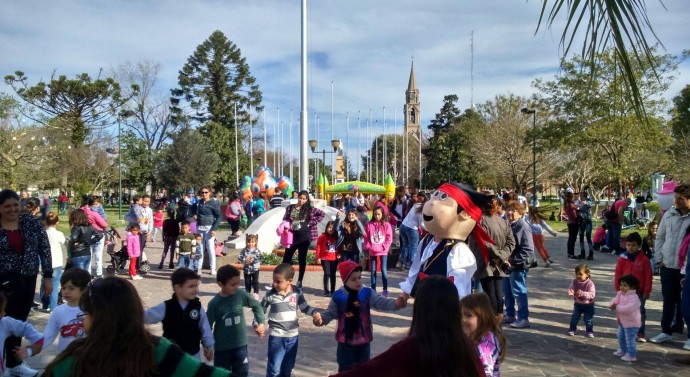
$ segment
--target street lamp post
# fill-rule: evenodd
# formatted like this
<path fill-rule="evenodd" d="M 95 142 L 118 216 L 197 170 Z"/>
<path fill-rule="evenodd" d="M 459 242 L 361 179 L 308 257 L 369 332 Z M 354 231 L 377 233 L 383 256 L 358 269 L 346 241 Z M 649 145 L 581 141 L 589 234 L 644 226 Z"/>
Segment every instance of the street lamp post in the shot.
<path fill-rule="evenodd" d="M 529 115 L 530 113 L 533 117 L 533 144 L 532 148 L 533 156 L 533 189 L 532 202 L 532 206 L 536 207 L 537 197 L 536 169 L 536 109 L 529 109 L 525 107 L 521 109 L 521 113 Z"/>
<path fill-rule="evenodd" d="M 331 140 L 331 145 L 333 148 L 332 152 L 326 150 L 325 148 L 320 152 L 316 150 L 318 147 L 318 140 L 309 140 L 308 143 L 312 153 L 316 154 L 321 153 L 322 157 L 323 170 L 325 173 L 325 158 L 326 154 L 335 154 L 340 146 L 342 141 L 336 139 Z M 316 181 L 319 178 L 315 178 Z"/>

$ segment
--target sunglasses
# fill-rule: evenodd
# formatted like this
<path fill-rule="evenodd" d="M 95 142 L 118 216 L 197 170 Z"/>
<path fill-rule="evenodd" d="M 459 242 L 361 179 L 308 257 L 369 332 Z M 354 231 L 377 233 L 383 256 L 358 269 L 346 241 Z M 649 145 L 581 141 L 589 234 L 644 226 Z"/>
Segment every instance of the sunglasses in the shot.
<path fill-rule="evenodd" d="M 208 191 L 201 191 L 202 194 L 207 194 L 210 192 Z"/>

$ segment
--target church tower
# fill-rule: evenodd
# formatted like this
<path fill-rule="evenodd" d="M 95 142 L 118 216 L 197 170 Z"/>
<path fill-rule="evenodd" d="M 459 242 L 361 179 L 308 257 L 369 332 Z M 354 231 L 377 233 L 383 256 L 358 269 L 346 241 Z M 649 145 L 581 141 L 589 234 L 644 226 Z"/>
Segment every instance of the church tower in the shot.
<path fill-rule="evenodd" d="M 411 134 L 418 137 L 420 125 L 420 114 L 419 91 L 417 88 L 414 70 L 414 63 L 412 62 L 408 86 L 406 93 L 406 102 L 404 108 L 405 117 L 404 126 L 406 136 Z"/>

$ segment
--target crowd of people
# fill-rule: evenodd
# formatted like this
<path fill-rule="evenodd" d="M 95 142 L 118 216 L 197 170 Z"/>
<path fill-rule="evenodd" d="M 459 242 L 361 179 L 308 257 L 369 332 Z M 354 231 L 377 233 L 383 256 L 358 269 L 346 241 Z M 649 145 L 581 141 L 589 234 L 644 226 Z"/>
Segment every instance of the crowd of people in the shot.
<path fill-rule="evenodd" d="M 262 215 L 252 207 L 279 207 L 285 199 L 281 192 L 272 200 L 258 199 L 249 206 L 233 194 L 223 214 L 210 186 L 203 186 L 198 199 L 193 190 L 171 205 L 159 204 L 152 208 L 150 196 L 135 197 L 126 217 L 128 223 L 123 244 L 129 258 L 130 279 L 139 280 L 147 242 L 163 241 L 163 252 L 158 269 L 171 268 L 172 299 L 145 310 L 134 286 L 125 279 L 103 276 L 103 252 L 109 223 L 98 197 L 85 197 L 80 207 L 69 211 L 69 235 L 57 231 L 58 215 L 37 198 L 21 198 L 11 190 L 0 191 L 0 313 L 5 313 L 0 329 L 7 375 L 36 375 L 22 360 L 38 353 L 57 339 L 59 355 L 46 368 L 47 376 L 126 375 L 133 376 L 186 374 L 247 376 L 249 363 L 243 306 L 253 309 L 253 329 L 262 338 L 268 333 L 266 376 L 290 376 L 298 350 L 298 311 L 310 316 L 317 327 L 336 320 L 338 376 L 351 376 L 396 371 L 396 375 L 427 375 L 500 376 L 500 364 L 507 351 L 502 325 L 520 329 L 530 328 L 528 272 L 538 265 L 537 254 L 547 268 L 555 262 L 544 244 L 544 231 L 556 236 L 538 209 L 511 192 L 501 196 L 486 192 L 489 198 L 476 222 L 490 238 L 487 259 L 480 254 L 482 240 L 471 235 L 467 241 L 477 263 L 470 292 L 461 292 L 454 281 L 432 276 L 401 284 L 404 294 L 397 298 L 389 297 L 388 262 L 395 233 L 400 232 L 400 268 L 410 270 L 410 276 L 420 273 L 419 257 L 434 237 L 424 237 L 427 231 L 422 213 L 427 195 L 421 191 L 414 198 L 401 186 L 390 204 L 378 198 L 365 199 L 357 191 L 332 203 L 339 211 L 319 236 L 318 224 L 325 220 L 324 212 L 313 206 L 309 192 L 297 191 L 295 203 L 287 206 L 278 232 L 285 250 L 283 262 L 273 270 L 271 288 L 262 295 L 259 282 L 262 253 L 257 249 L 259 234 L 245 234 L 246 246 L 237 257 L 243 268 L 217 265 L 216 233 L 223 219 L 227 220 L 233 237 L 238 237 L 246 210 Z M 618 349 L 612 354 L 630 363 L 637 360 L 636 343 L 664 343 L 690 323 L 690 281 L 683 279 L 690 262 L 690 185 L 678 185 L 673 207 L 648 225 L 645 238 L 636 231 L 620 238 L 620 225 L 630 201 L 621 198 L 613 204 L 592 238 L 593 206 L 586 193 L 565 192 L 563 207 L 568 220 L 567 259 L 578 261 L 567 294 L 573 298 L 573 311 L 566 333 L 574 337 L 584 316 L 585 336 L 594 338 L 596 289 L 587 260 L 592 260 L 596 249 L 617 255 L 613 285 L 617 293 L 608 306 L 617 320 Z M 406 283 L 414 283 L 414 310 L 408 337 L 372 359 L 373 319 L 370 310 L 399 310 L 407 305 Z M 308 249 L 315 242 L 317 262 L 323 266 L 323 293 L 331 299 L 327 308 L 310 307 L 302 292 Z M 648 339 L 645 332 L 646 310 L 656 270 L 660 276 L 663 305 L 660 334 Z M 220 290 L 204 310 L 198 298 L 200 275 L 205 257 Z M 43 335 L 26 322 L 38 284 L 41 310 L 51 314 Z M 164 336 L 154 337 L 144 325 L 161 322 Z M 363 270 L 370 270 L 369 285 L 363 284 Z M 676 360 L 690 366 L 690 355 Z M 580 239 L 580 255 L 574 254 L 578 235 Z M 242 270 L 246 289 L 239 289 Z M 690 337 L 682 347 L 690 351 Z M 22 336 L 31 343 L 21 347 Z M 297 271 L 291 266 L 297 254 Z M 336 290 L 338 274 L 343 284 Z"/>

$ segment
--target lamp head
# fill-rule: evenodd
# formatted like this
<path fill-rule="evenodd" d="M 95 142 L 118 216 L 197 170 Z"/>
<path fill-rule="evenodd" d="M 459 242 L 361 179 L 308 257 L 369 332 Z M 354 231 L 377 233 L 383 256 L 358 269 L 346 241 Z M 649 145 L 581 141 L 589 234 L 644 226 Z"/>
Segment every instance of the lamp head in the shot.
<path fill-rule="evenodd" d="M 312 152 L 315 152 L 316 149 L 318 144 L 317 141 L 318 140 L 310 140 L 309 139 L 308 144 Z"/>
<path fill-rule="evenodd" d="M 526 114 L 535 114 L 536 110 L 535 109 L 531 109 L 531 110 L 526 107 L 521 109 L 521 113 Z"/>
<path fill-rule="evenodd" d="M 339 139 L 333 139 L 335 140 L 331 140 L 331 144 L 333 148 L 334 152 L 337 152 L 338 148 L 339 149 L 341 142 Z"/>

